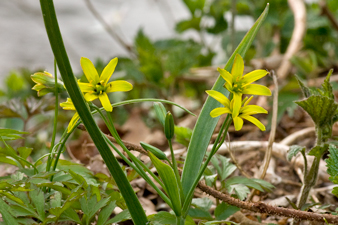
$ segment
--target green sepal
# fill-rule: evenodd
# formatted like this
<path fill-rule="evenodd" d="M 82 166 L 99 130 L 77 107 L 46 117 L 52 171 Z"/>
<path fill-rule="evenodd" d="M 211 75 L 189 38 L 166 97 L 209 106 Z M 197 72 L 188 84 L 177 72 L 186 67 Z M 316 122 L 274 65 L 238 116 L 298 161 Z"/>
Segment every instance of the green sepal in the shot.
<path fill-rule="evenodd" d="M 322 146 L 316 146 L 309 151 L 308 155 L 311 155 L 316 157 L 320 157 L 328 150 L 328 146 L 330 145 L 326 144 Z"/>
<path fill-rule="evenodd" d="M 313 95 L 306 99 L 299 101 L 295 101 L 295 103 L 302 107 L 311 117 L 317 127 L 323 127 L 326 125 L 330 125 L 332 124 L 332 120 L 338 106 L 334 101 L 335 100 L 328 97 L 322 96 L 315 96 Z"/>
<path fill-rule="evenodd" d="M 167 191 L 167 193 L 172 203 L 173 208 L 173 212 L 174 210 L 176 216 L 181 216 L 182 207 L 181 206 L 181 200 L 178 186 L 173 169 L 168 165 L 159 160 L 156 156 L 149 152 L 148 154 L 153 164 L 157 170 L 157 171 L 165 186 Z"/>
<path fill-rule="evenodd" d="M 306 86 L 305 85 L 296 74 L 295 77 L 298 83 L 305 98 L 307 98 L 311 96 L 312 94 L 310 89 Z"/>
<path fill-rule="evenodd" d="M 172 139 L 174 135 L 175 127 L 174 120 L 172 114 L 169 112 L 167 112 L 165 120 L 164 132 L 167 139 L 170 140 Z"/>
<path fill-rule="evenodd" d="M 325 96 L 331 98 L 329 99 L 334 99 L 334 96 L 332 87 L 330 83 L 330 78 L 333 72 L 333 69 L 331 69 L 328 74 L 322 85 L 324 93 L 322 94 Z"/>
<path fill-rule="evenodd" d="M 157 148 L 149 144 L 142 142 L 140 142 L 140 144 L 145 150 L 150 152 L 154 155 L 159 159 L 162 160 L 167 160 L 168 162 L 168 159 L 165 154 L 164 152 Z"/>
<path fill-rule="evenodd" d="M 165 126 L 166 110 L 163 104 L 159 102 L 154 102 L 153 107 L 154 105 L 155 112 L 157 117 L 159 121 L 162 125 L 163 127 Z"/>
<path fill-rule="evenodd" d="M 291 161 L 292 158 L 296 156 L 299 152 L 305 152 L 305 147 L 303 146 L 296 145 L 293 145 L 289 147 L 291 148 L 287 151 L 287 160 L 290 161 Z"/>

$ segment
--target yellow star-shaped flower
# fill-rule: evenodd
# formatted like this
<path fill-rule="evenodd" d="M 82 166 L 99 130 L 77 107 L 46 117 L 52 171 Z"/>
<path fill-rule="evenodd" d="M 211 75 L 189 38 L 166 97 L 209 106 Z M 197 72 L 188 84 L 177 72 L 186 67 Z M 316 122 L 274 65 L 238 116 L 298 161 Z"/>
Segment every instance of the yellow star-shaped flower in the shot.
<path fill-rule="evenodd" d="M 82 92 L 87 94 L 84 95 L 86 101 L 92 101 L 98 98 L 106 111 L 111 112 L 113 108 L 112 107 L 109 99 L 107 93 L 124 91 L 129 91 L 133 88 L 132 84 L 126 81 L 120 80 L 116 81 L 108 82 L 114 71 L 116 67 L 118 60 L 117 58 L 112 59 L 104 69 L 100 76 L 99 76 L 97 71 L 92 62 L 88 58 L 82 57 L 80 61 L 83 71 L 89 83 L 79 82 L 79 86 Z"/>
<path fill-rule="evenodd" d="M 60 103 L 60 106 L 65 110 L 74 110 L 74 111 L 76 110 L 71 99 L 69 98 L 67 98 L 67 101 L 62 103 Z M 78 120 L 79 119 L 80 119 L 79 115 L 76 111 L 70 122 L 69 123 L 67 130 L 68 133 L 72 130 Z"/>
<path fill-rule="evenodd" d="M 235 130 L 237 131 L 241 129 L 243 125 L 243 119 L 250 121 L 252 123 L 257 126 L 260 130 L 265 131 L 265 127 L 260 121 L 250 115 L 261 113 L 267 113 L 267 111 L 263 108 L 259 106 L 255 105 L 248 105 L 248 104 L 251 100 L 254 97 L 252 96 L 248 99 L 244 99 L 243 107 L 242 104 L 242 100 L 241 103 L 240 108 L 238 113 L 236 117 L 234 114 L 234 104 L 235 100 L 234 99 L 230 102 L 228 98 L 226 97 L 221 93 L 217 91 L 211 90 L 205 92 L 207 93 L 207 94 L 215 99 L 223 105 L 225 107 L 221 107 L 213 109 L 210 113 L 211 117 L 215 117 L 219 116 L 223 114 L 232 114 L 233 122 L 234 122 Z"/>
<path fill-rule="evenodd" d="M 224 79 L 226 81 L 225 86 L 232 94 L 233 92 L 234 106 L 233 117 L 237 116 L 241 107 L 242 101 L 242 94 L 257 95 L 261 95 L 270 96 L 271 92 L 266 86 L 255 84 L 250 84 L 253 82 L 267 75 L 269 73 L 265 70 L 255 70 L 243 76 L 244 68 L 244 63 L 242 57 L 237 53 L 234 62 L 231 73 L 223 69 L 218 68 L 219 73 Z"/>

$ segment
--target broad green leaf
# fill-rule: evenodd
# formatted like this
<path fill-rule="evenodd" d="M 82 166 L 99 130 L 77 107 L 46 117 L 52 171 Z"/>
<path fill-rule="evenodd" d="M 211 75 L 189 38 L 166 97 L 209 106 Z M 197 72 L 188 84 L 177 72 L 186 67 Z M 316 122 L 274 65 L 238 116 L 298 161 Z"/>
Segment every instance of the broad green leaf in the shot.
<path fill-rule="evenodd" d="M 33 149 L 32 148 L 24 147 L 20 147 L 16 150 L 18 150 L 19 154 L 23 159 L 27 159 L 27 158 L 31 153 Z"/>
<path fill-rule="evenodd" d="M 194 129 L 188 149 L 186 160 L 184 166 L 181 181 L 182 179 L 183 192 L 186 196 L 190 189 L 196 188 L 192 186 L 197 176 L 203 160 L 208 145 L 219 118 L 212 118 L 209 113 L 215 108 L 219 107 L 221 105 L 217 101 L 212 98 L 208 97 L 203 107 Z M 248 32 L 239 45 L 228 61 L 225 67 L 226 70 L 230 71 L 232 65 L 236 54 L 239 54 L 243 57 L 251 45 L 259 29 L 267 15 L 268 11 L 268 4 L 263 13 L 257 20 L 253 26 Z M 212 89 L 221 92 L 227 96 L 229 93 L 223 86 L 225 82 L 222 77 L 219 76 Z"/>
<path fill-rule="evenodd" d="M 228 188 L 228 187 L 233 185 L 236 184 L 242 184 L 247 186 L 253 188 L 262 192 L 264 192 L 264 190 L 259 183 L 256 182 L 252 179 L 250 179 L 245 177 L 235 176 L 237 177 L 232 177 L 226 180 L 225 183 L 227 190 Z"/>
<path fill-rule="evenodd" d="M 0 196 L 5 196 L 9 199 L 21 205 L 25 205 L 25 203 L 19 198 L 13 195 L 9 192 L 4 191 L 0 190 Z"/>
<path fill-rule="evenodd" d="M 0 156 L 0 162 L 16 166 L 18 166 L 18 163 L 15 161 L 11 159 L 6 156 Z"/>
<path fill-rule="evenodd" d="M 70 208 L 68 208 L 61 214 L 60 219 L 65 219 L 76 222 L 76 223 L 81 224 L 81 220 L 80 220 L 79 216 L 74 209 Z"/>
<path fill-rule="evenodd" d="M 230 205 L 224 202 L 223 202 L 217 206 L 214 213 L 216 220 L 224 220 L 228 218 L 228 217 L 232 215 L 236 212 L 240 210 L 241 209 L 235 206 Z"/>
<path fill-rule="evenodd" d="M 109 204 L 102 208 L 98 216 L 97 225 L 105 225 L 107 220 L 109 219 L 109 218 L 116 206 L 116 201 L 111 201 Z"/>
<path fill-rule="evenodd" d="M 8 212 L 7 208 L 9 208 L 9 206 L 0 198 L 0 212 L 2 216 L 3 221 L 4 219 L 5 224 L 15 225 L 19 225 L 18 223 L 12 215 Z"/>
<path fill-rule="evenodd" d="M 76 173 L 71 170 L 69 170 L 69 172 L 75 181 L 79 183 L 79 184 L 83 184 L 83 185 L 85 189 L 88 188 L 88 185 L 85 179 L 80 175 Z"/>
<path fill-rule="evenodd" d="M 313 95 L 306 99 L 299 101 L 295 101 L 295 103 L 302 107 L 305 111 L 309 114 L 316 125 L 316 126 L 321 127 L 332 123 L 332 119 L 338 106 L 338 104 L 333 101 L 335 100 L 324 96 L 315 96 Z"/>
<path fill-rule="evenodd" d="M 23 139 L 23 137 L 19 136 L 23 134 L 28 134 L 28 132 L 23 132 L 12 129 L 2 128 L 0 128 L 0 136 L 5 140 L 10 140 Z"/>
<path fill-rule="evenodd" d="M 197 208 L 204 209 L 202 210 L 208 211 L 211 207 L 213 203 L 210 198 L 204 197 L 206 198 L 194 198 L 192 201 L 192 205 Z"/>
<path fill-rule="evenodd" d="M 217 174 L 213 174 L 213 175 L 206 176 L 206 174 L 204 177 L 205 181 L 208 186 L 212 186 L 215 185 L 217 180 L 218 176 Z"/>
<path fill-rule="evenodd" d="M 176 216 L 180 216 L 181 214 L 181 201 L 178 186 L 173 169 L 168 165 L 162 162 L 155 156 L 150 152 L 148 154 L 153 164 L 156 168 L 158 173 L 164 184 L 168 193 L 166 194 L 168 194 L 173 206 L 173 211 L 175 212 Z"/>
<path fill-rule="evenodd" d="M 130 219 L 131 219 L 131 218 L 130 214 L 128 210 L 123 210 L 122 212 L 117 215 L 116 216 L 105 223 L 106 225 L 120 222 Z"/>
<path fill-rule="evenodd" d="M 316 146 L 309 151 L 308 154 L 309 155 L 311 155 L 317 157 L 322 157 L 324 153 L 328 150 L 329 145 L 328 144 L 324 144 L 324 146 Z"/>
<path fill-rule="evenodd" d="M 200 208 L 190 208 L 188 212 L 188 215 L 192 217 L 192 218 L 201 219 L 211 220 L 213 219 L 211 215 L 208 211 L 205 210 Z"/>
<path fill-rule="evenodd" d="M 37 186 L 31 185 L 31 189 L 32 187 L 34 190 L 29 192 L 29 195 L 34 206 L 42 221 L 45 219 L 45 204 L 44 193 L 42 190 L 42 189 L 35 187 Z"/>
<path fill-rule="evenodd" d="M 297 145 L 293 145 L 289 147 L 291 148 L 287 151 L 287 160 L 290 161 L 291 161 L 292 158 L 296 156 L 299 152 L 304 151 L 305 151 L 305 147 Z"/>
<path fill-rule="evenodd" d="M 176 223 L 176 216 L 168 212 L 162 211 L 161 211 L 156 214 L 152 215 L 152 217 L 148 220 L 154 225 L 175 225 Z"/>
<path fill-rule="evenodd" d="M 185 146 L 186 148 L 189 145 L 192 134 L 192 130 L 189 128 L 185 127 L 175 126 L 175 141 Z"/>

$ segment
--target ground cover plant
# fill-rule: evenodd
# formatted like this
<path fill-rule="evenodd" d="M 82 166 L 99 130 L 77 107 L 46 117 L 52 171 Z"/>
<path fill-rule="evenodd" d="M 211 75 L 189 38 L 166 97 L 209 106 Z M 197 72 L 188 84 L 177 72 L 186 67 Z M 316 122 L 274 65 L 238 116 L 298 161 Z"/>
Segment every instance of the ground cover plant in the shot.
<path fill-rule="evenodd" d="M 152 41 L 141 29 L 137 34 L 134 47 L 127 46 L 119 39 L 130 53 L 130 58 L 114 57 L 106 63 L 101 61 L 94 62 L 84 56 L 78 59 L 84 74 L 75 77 L 62 38 L 52 0 L 40 0 L 41 11 L 50 45 L 55 59 L 53 72 L 24 70 L 7 77 L 8 88 L 0 92 L 4 100 L 0 106 L 1 127 L 0 132 L 0 160 L 3 171 L 0 180 L 0 204 L 1 224 L 184 224 L 338 224 L 337 201 L 338 152 L 336 139 L 338 115 L 338 105 L 335 100 L 337 85 L 330 81 L 337 80 L 332 68 L 337 67 L 337 23 L 335 17 L 338 10 L 338 4 L 333 1 L 306 4 L 302 1 L 275 1 L 270 4 L 265 1 L 184 1 L 191 17 L 176 24 L 177 33 L 182 33 L 191 30 L 199 34 L 200 41 L 175 39 Z M 196 69 L 210 65 L 219 50 L 206 41 L 206 37 L 214 39 L 222 38 L 223 51 L 228 56 L 225 66 L 209 69 L 215 75 L 203 78 L 185 75 Z M 144 123 L 158 131 L 158 136 L 135 143 L 124 139 L 128 134 L 122 126 L 132 120 L 131 130 L 135 130 Z M 256 21 L 245 35 L 234 30 L 234 19 L 236 15 L 252 15 Z M 199 109 L 191 109 L 175 102 L 175 96 L 198 99 Z M 267 70 L 273 64 L 269 58 L 277 48 L 281 54 L 274 58 L 278 67 Z M 136 131 L 152 136 L 147 125 Z M 206 18 L 213 18 L 215 24 L 207 26 L 202 22 Z M 101 20 L 90 1 L 85 0 L 93 13 Z M 261 31 L 275 35 L 276 39 L 268 40 Z M 227 20 L 224 14 L 228 9 L 232 14 L 232 20 Z M 295 26 L 286 26 L 293 20 L 289 6 L 293 11 Z M 144 109 L 136 115 L 133 110 L 141 105 Z M 245 66 L 250 59 L 253 67 L 248 70 Z M 184 118 L 189 118 L 191 126 L 184 125 Z M 42 135 L 48 127 L 51 131 L 47 137 Z M 119 36 L 105 26 L 115 39 Z M 124 70 L 123 79 L 116 74 Z M 320 12 L 322 18 L 315 23 Z"/>

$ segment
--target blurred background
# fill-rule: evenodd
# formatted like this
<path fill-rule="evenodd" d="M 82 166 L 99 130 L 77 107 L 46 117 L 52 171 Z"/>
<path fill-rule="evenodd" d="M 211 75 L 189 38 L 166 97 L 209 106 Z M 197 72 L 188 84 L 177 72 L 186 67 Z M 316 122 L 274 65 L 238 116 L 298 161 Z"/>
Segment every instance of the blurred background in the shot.
<path fill-rule="evenodd" d="M 337 70 L 338 42 L 338 0 L 275 0 L 271 1 L 263 0 L 115 0 L 56 0 L 55 6 L 65 45 L 74 71 L 77 77 L 85 81 L 79 62 L 81 57 L 90 58 L 100 72 L 111 58 L 118 57 L 120 61 L 111 79 L 123 79 L 132 82 L 134 86 L 133 91 L 126 93 L 115 93 L 110 96 L 112 102 L 138 98 L 158 98 L 171 100 L 198 114 L 206 97 L 205 90 L 210 89 L 218 76 L 217 67 L 223 68 L 231 54 L 269 2 L 270 6 L 269 14 L 244 58 L 246 72 L 256 69 L 276 70 L 280 85 L 278 121 L 286 120 L 279 128 L 280 139 L 284 137 L 294 129 L 309 126 L 304 120 L 304 115 L 297 113 L 297 106 L 293 101 L 301 97 L 297 82 L 294 78 L 295 73 L 310 85 L 315 86 L 322 83 L 323 78 L 331 68 Z M 38 97 L 35 91 L 30 90 L 34 85 L 29 76 L 35 72 L 46 70 L 53 74 L 53 58 L 45 30 L 38 0 L 2 0 L 0 4 L 0 58 L 0 77 L 1 81 L 0 98 L 0 126 L 29 131 L 32 135 L 43 127 L 48 128 L 54 105 L 53 95 Z M 117 108 L 113 113 L 121 127 L 120 132 L 130 136 L 129 140 L 136 143 L 142 140 L 158 126 L 153 111 L 148 112 L 152 104 L 142 104 L 141 107 L 126 106 Z M 168 106 L 181 126 L 192 129 L 196 121 L 175 107 Z M 65 129 L 73 112 L 64 112 L 59 115 L 59 129 Z M 254 99 L 252 103 L 257 104 L 269 109 L 272 100 L 265 97 Z M 42 130 L 40 143 L 44 143 L 51 131 Z M 267 77 L 260 82 L 273 88 L 272 79 Z M 338 75 L 334 72 L 330 80 L 337 80 Z M 63 102 L 67 95 L 64 91 L 60 95 Z M 139 124 L 140 130 L 135 130 L 135 124 Z M 270 119 L 264 121 L 268 128 Z M 190 136 L 189 130 L 183 135 Z M 333 87 L 338 88 L 334 81 Z"/>

